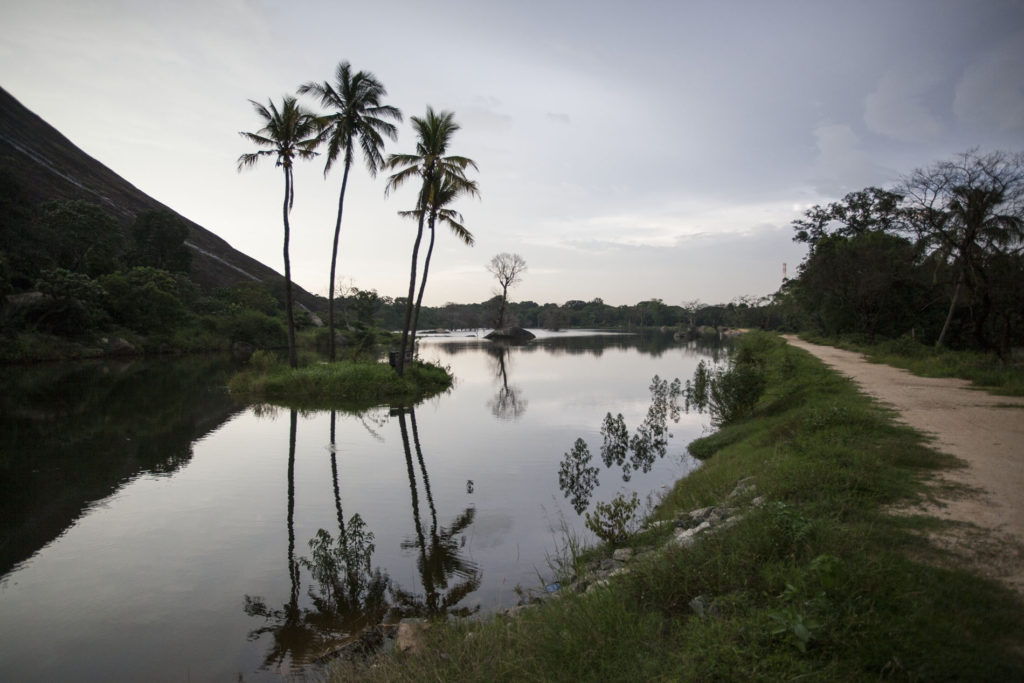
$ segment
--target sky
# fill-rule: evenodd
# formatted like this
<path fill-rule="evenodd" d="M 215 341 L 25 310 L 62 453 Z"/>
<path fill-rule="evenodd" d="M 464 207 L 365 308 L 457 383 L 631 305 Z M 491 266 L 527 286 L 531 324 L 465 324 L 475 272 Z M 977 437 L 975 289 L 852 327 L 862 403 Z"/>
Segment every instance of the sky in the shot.
<path fill-rule="evenodd" d="M 414 152 L 415 139 L 407 117 L 424 115 L 427 106 L 453 112 L 460 127 L 449 151 L 475 160 L 481 199 L 462 199 L 454 205 L 477 240 L 471 249 L 440 228 L 424 304 L 475 303 L 491 297 L 496 283 L 485 266 L 499 252 L 519 253 L 529 267 L 511 298 L 541 303 L 600 298 L 613 306 L 657 298 L 671 305 L 694 300 L 715 304 L 776 291 L 786 263 L 792 275 L 807 249 L 793 242 L 791 222 L 809 208 L 871 185 L 892 186 L 902 175 L 970 149 L 1024 151 L 1024 0 L 590 1 L 396 0 L 386 3 L 293 0 L 0 0 L 0 86 L 130 183 L 259 260 L 283 273 L 281 204 L 284 177 L 271 161 L 238 174 L 236 159 L 252 149 L 237 133 L 262 126 L 248 100 L 279 102 L 304 82 L 332 80 L 338 61 L 376 75 L 407 119 L 385 153 Z M 384 198 L 385 173 L 372 179 L 359 158 L 350 177 L 341 236 L 338 283 L 396 297 L 407 295 L 415 223 L 396 215 L 416 203 L 412 184 Z M 331 244 L 341 178 L 340 165 L 324 178 L 322 157 L 297 166 L 291 249 L 293 279 L 311 292 L 327 295 Z"/>

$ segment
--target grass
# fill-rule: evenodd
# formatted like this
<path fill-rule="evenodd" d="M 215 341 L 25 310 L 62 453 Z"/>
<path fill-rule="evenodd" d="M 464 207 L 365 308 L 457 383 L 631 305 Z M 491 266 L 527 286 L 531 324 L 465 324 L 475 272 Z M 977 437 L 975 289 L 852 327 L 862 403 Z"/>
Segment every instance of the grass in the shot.
<path fill-rule="evenodd" d="M 800 350 L 761 338 L 770 374 L 769 387 L 752 417 L 724 428 L 705 443 L 703 466 L 674 486 L 651 516 L 669 520 L 690 509 L 722 503 L 739 481 L 752 476 L 757 488 L 740 499 L 764 496 L 764 504 L 751 508 L 738 524 L 708 536 L 689 549 L 668 548 L 640 562 L 604 590 L 552 600 L 517 616 L 439 624 L 426 632 L 428 651 L 422 655 L 391 654 L 364 662 L 336 664 L 331 680 L 589 681 L 628 680 L 1017 680 L 1024 678 L 1024 604 L 1009 589 L 954 566 L 925 540 L 942 523 L 932 518 L 890 515 L 887 510 L 927 498 L 935 492 L 930 476 L 958 462 L 927 448 L 919 435 L 891 421 L 893 416 L 856 391 L 855 386 Z M 699 617 L 689 605 L 699 595 L 711 604 L 710 615 Z M 651 543 L 650 531 L 633 544 Z"/>
<path fill-rule="evenodd" d="M 817 337 L 812 335 L 800 335 L 809 341 L 826 344 L 863 353 L 871 362 L 887 364 L 905 369 L 917 375 L 927 377 L 952 377 L 971 381 L 976 387 L 985 389 L 997 394 L 1011 396 L 1024 396 L 1024 366 L 1019 363 L 1004 363 L 995 354 L 972 351 L 953 350 L 924 345 L 906 337 L 898 339 L 869 344 L 843 339 Z"/>
<path fill-rule="evenodd" d="M 331 409 L 358 410 L 382 404 L 403 405 L 413 404 L 427 397 L 446 391 L 452 386 L 453 378 L 447 369 L 434 364 L 415 362 L 405 368 L 404 376 L 400 376 L 386 363 L 347 360 L 330 363 L 312 363 L 293 370 L 270 354 L 256 352 L 248 368 L 234 375 L 229 382 L 229 390 L 234 395 L 253 401 L 304 409 Z"/>

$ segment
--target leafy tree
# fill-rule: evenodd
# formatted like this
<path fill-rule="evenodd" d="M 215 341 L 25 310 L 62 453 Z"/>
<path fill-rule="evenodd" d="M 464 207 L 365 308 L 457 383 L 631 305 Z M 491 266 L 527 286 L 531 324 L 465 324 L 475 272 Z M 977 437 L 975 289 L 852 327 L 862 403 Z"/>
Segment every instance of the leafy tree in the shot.
<path fill-rule="evenodd" d="M 173 274 L 161 269 L 140 266 L 130 270 L 103 276 L 100 281 L 107 294 L 107 307 L 115 321 L 138 332 L 166 332 L 187 318 L 189 314 L 184 302 L 195 292 L 190 292 L 192 285 L 187 280 L 176 278 Z"/>
<path fill-rule="evenodd" d="M 284 96 L 280 110 L 271 100 L 266 107 L 255 101 L 249 100 L 265 125 L 256 132 L 240 132 L 243 138 L 263 149 L 240 156 L 237 163 L 238 171 L 252 167 L 263 157 L 271 156 L 275 158 L 275 165 L 281 167 L 284 175 L 285 185 L 282 211 L 284 231 L 283 251 L 286 289 L 285 301 L 288 332 L 289 363 L 292 368 L 297 368 L 297 357 L 295 343 L 295 329 L 289 247 L 290 232 L 289 215 L 294 203 L 293 163 L 296 158 L 307 160 L 317 155 L 316 149 L 323 140 L 323 123 L 316 115 L 301 106 L 293 96 Z"/>
<path fill-rule="evenodd" d="M 413 248 L 409 289 L 397 368 L 399 375 L 403 373 L 407 350 L 411 348 L 409 334 L 412 324 L 413 303 L 415 295 L 419 247 L 422 239 L 424 223 L 430 208 L 432 191 L 450 184 L 463 187 L 475 184 L 465 176 L 466 168 L 477 168 L 474 161 L 466 157 L 446 154 L 453 135 L 460 127 L 454 120 L 454 113 L 446 111 L 438 113 L 428 106 L 424 118 L 410 117 L 418 138 L 415 153 L 393 154 L 388 157 L 385 167 L 398 170 L 388 178 L 385 192 L 388 194 L 411 179 L 419 179 L 421 183 L 416 208 L 419 212 L 417 233 Z"/>
<path fill-rule="evenodd" d="M 61 268 L 43 270 L 34 287 L 45 296 L 21 313 L 25 326 L 50 332 L 54 334 L 72 336 L 89 330 L 107 321 L 107 316 L 104 307 L 105 292 L 98 283 L 87 275 Z"/>
<path fill-rule="evenodd" d="M 368 171 L 373 178 L 383 164 L 384 135 L 393 140 L 397 139 L 397 129 L 388 119 L 400 122 L 403 116 L 397 107 L 380 104 L 387 91 L 371 72 L 359 71 L 353 74 L 349 62 L 341 61 L 336 68 L 334 84 L 310 82 L 302 85 L 297 91 L 301 94 L 311 94 L 319 98 L 322 106 L 333 111 L 325 117 L 327 124 L 327 152 L 324 172 L 326 176 L 339 154 L 343 154 L 343 173 L 334 232 L 328 297 L 329 359 L 334 362 L 336 356 L 335 347 L 334 292 L 338 247 L 347 182 L 354 155 L 353 149 L 358 141 Z"/>
<path fill-rule="evenodd" d="M 943 161 L 924 169 L 917 169 L 902 181 L 901 190 L 904 194 L 907 214 L 922 243 L 933 251 L 939 262 L 950 265 L 952 291 L 948 313 L 935 345 L 942 346 L 945 342 L 961 296 L 965 293 L 973 314 L 972 326 L 976 341 L 984 347 L 992 347 L 993 343 L 986 334 L 986 321 L 991 313 L 993 296 L 990 268 L 993 257 L 1019 254 L 1024 246 L 1024 153 L 1010 154 L 999 152 L 983 154 L 971 149 L 950 161 Z"/>
<path fill-rule="evenodd" d="M 816 205 L 804 212 L 804 217 L 793 221 L 793 226 L 796 231 L 794 241 L 810 243 L 812 247 L 825 237 L 834 236 L 851 237 L 871 231 L 898 232 L 905 229 L 900 210 L 900 201 L 904 198 L 900 194 L 874 187 L 869 187 L 862 190 L 849 193 L 840 201 L 831 203 L 825 206 Z"/>
<path fill-rule="evenodd" d="M 115 271 L 118 267 L 124 251 L 124 239 L 118 222 L 98 206 L 81 200 L 63 202 L 51 202 L 43 205 L 42 228 L 50 245 L 50 250 L 57 266 L 75 272 L 83 273 L 92 277 Z"/>
<path fill-rule="evenodd" d="M 135 244 L 131 257 L 132 264 L 138 266 L 148 266 L 172 272 L 187 272 L 191 264 L 191 253 L 185 243 L 189 232 L 186 223 L 176 215 L 166 210 L 139 212 L 132 227 L 131 232 Z"/>
<path fill-rule="evenodd" d="M 800 268 L 797 297 L 807 311 L 813 311 L 818 324 L 825 333 L 832 335 L 856 332 L 866 334 L 872 343 L 877 335 L 896 336 L 913 328 L 920 310 L 928 304 L 928 289 L 916 264 L 918 249 L 905 238 L 879 231 L 871 231 L 850 237 L 834 235 L 821 238 Z"/>
<path fill-rule="evenodd" d="M 518 254 L 503 252 L 494 256 L 486 268 L 497 280 L 501 298 L 499 311 L 496 320 L 496 327 L 500 329 L 504 326 L 507 303 L 507 293 L 509 288 L 513 287 L 521 281 L 523 273 L 527 270 L 527 265 L 524 259 Z"/>

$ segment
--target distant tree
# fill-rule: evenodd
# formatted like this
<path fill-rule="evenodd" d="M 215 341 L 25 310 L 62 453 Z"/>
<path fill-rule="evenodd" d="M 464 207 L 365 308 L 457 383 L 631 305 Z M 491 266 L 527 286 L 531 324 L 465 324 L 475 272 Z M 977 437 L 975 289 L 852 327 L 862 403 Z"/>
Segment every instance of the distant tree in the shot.
<path fill-rule="evenodd" d="M 296 158 L 307 160 L 317 155 L 316 149 L 323 141 L 323 124 L 317 116 L 300 105 L 293 96 L 284 96 L 280 110 L 271 100 L 267 106 L 249 100 L 265 125 L 256 132 L 240 132 L 243 138 L 263 149 L 240 156 L 237 163 L 238 171 L 252 167 L 263 157 L 271 156 L 275 157 L 275 165 L 281 167 L 284 175 L 285 187 L 282 212 L 284 229 L 283 249 L 286 293 L 285 297 L 290 367 L 297 368 L 297 357 L 295 345 L 295 329 L 289 247 L 290 232 L 289 215 L 294 203 L 293 163 Z"/>
<path fill-rule="evenodd" d="M 144 211 L 138 214 L 131 229 L 134 245 L 131 255 L 132 265 L 152 267 L 172 272 L 185 272 L 190 268 L 192 255 L 185 243 L 188 236 L 188 228 L 182 219 L 167 210 Z"/>
<path fill-rule="evenodd" d="M 388 194 L 411 179 L 418 179 L 421 183 L 415 210 L 420 212 L 418 216 L 418 227 L 412 253 L 409 292 L 406 305 L 397 369 L 400 375 L 404 372 L 405 357 L 411 347 L 409 333 L 412 327 L 413 304 L 416 292 L 416 279 L 419 249 L 425 220 L 428 216 L 432 193 L 450 183 L 456 186 L 473 186 L 475 194 L 475 183 L 465 176 L 466 168 L 477 168 L 474 161 L 466 157 L 447 154 L 453 135 L 460 127 L 454 120 L 454 113 L 446 111 L 437 113 L 429 106 L 423 118 L 413 116 L 410 120 L 417 135 L 416 151 L 412 153 L 389 155 L 385 166 L 390 169 L 398 169 L 387 181 L 385 193 Z"/>
<path fill-rule="evenodd" d="M 1010 154 L 999 152 L 984 154 L 972 150 L 957 156 L 954 160 L 940 162 L 924 169 L 918 169 L 903 179 L 899 189 L 905 196 L 906 213 L 922 244 L 933 251 L 939 262 L 950 265 L 952 291 L 948 313 L 935 345 L 944 345 L 961 296 L 966 294 L 972 309 L 972 328 L 976 340 L 981 346 L 991 348 L 996 344 L 986 335 L 986 322 L 992 311 L 993 293 L 990 269 L 994 258 L 1019 254 L 1024 246 L 1024 153 Z M 1024 283 L 1015 283 L 1018 294 Z"/>
<path fill-rule="evenodd" d="M 359 71 L 353 74 L 349 62 L 343 61 L 337 65 L 334 85 L 326 81 L 320 83 L 308 82 L 298 88 L 299 94 L 311 94 L 319 98 L 321 106 L 332 110 L 325 118 L 327 123 L 328 145 L 324 172 L 326 176 L 339 154 L 343 154 L 343 173 L 333 240 L 328 299 L 329 358 L 332 362 L 336 359 L 335 344 L 334 291 L 339 239 L 347 182 L 354 155 L 353 148 L 358 141 L 368 171 L 372 177 L 376 177 L 377 170 L 384 165 L 383 150 L 385 136 L 393 140 L 397 139 L 397 129 L 389 120 L 401 122 L 402 114 L 396 107 L 380 104 L 387 91 L 371 72 Z"/>
<path fill-rule="evenodd" d="M 509 288 L 513 287 L 521 281 L 523 273 L 527 270 L 527 265 L 524 259 L 518 254 L 503 252 L 493 257 L 487 267 L 488 271 L 496 278 L 500 292 L 500 305 L 496 320 L 496 327 L 500 329 L 504 326 L 507 303 L 507 295 Z M 494 293 L 498 295 L 499 291 Z"/>

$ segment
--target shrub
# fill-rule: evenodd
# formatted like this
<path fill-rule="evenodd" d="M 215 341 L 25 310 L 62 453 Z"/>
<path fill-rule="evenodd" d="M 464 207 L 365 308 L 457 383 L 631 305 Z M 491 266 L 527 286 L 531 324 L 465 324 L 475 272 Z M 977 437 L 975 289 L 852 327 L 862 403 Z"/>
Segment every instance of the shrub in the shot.
<path fill-rule="evenodd" d="M 597 503 L 594 512 L 586 514 L 586 526 L 605 543 L 618 544 L 626 540 L 637 525 L 637 510 L 639 506 L 639 499 L 636 491 L 628 501 L 620 492 L 608 503 Z"/>

